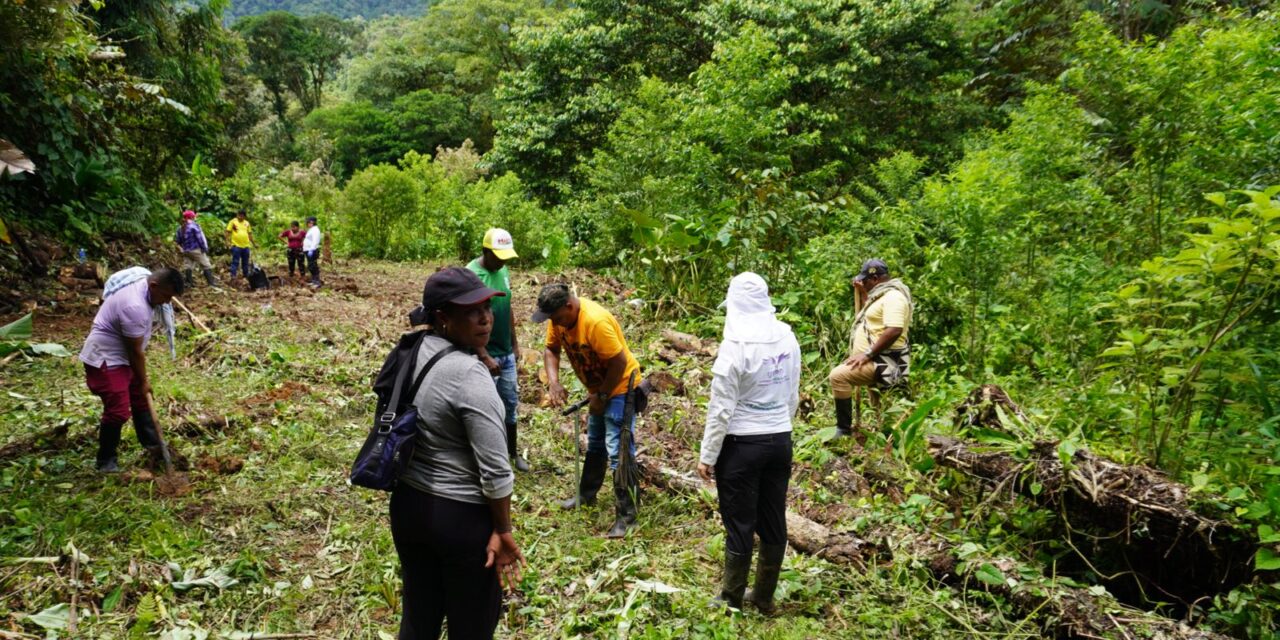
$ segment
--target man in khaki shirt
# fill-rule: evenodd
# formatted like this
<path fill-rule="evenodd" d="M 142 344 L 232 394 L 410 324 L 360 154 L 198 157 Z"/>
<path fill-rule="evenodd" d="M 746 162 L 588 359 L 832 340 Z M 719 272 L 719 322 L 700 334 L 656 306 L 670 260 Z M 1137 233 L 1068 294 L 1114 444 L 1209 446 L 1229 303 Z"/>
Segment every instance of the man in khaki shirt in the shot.
<path fill-rule="evenodd" d="M 878 389 L 892 387 L 905 380 L 909 370 L 910 354 L 908 336 L 912 315 L 912 301 L 909 288 L 899 280 L 891 277 L 886 263 L 878 258 L 865 261 L 853 283 L 859 295 L 866 298 L 867 302 L 856 318 L 850 338 L 850 356 L 830 372 L 829 379 L 835 401 L 837 437 L 853 434 L 853 387 L 868 387 L 873 404 L 879 401 Z"/>

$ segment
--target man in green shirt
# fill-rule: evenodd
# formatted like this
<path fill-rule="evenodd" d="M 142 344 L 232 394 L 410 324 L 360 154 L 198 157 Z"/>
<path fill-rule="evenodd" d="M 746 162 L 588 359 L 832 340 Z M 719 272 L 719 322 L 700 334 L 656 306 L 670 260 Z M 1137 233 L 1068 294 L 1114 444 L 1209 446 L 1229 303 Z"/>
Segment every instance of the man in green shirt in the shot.
<path fill-rule="evenodd" d="M 490 371 L 506 410 L 505 421 L 508 451 L 516 469 L 523 472 L 530 469 L 528 462 L 520 456 L 517 446 L 518 361 L 519 351 L 511 302 L 510 276 L 504 263 L 517 257 L 510 233 L 502 229 L 490 228 L 483 238 L 483 255 L 467 265 L 487 286 L 505 294 L 491 299 L 491 307 L 493 314 L 493 325 L 488 344 L 478 351 L 478 356 Z"/>

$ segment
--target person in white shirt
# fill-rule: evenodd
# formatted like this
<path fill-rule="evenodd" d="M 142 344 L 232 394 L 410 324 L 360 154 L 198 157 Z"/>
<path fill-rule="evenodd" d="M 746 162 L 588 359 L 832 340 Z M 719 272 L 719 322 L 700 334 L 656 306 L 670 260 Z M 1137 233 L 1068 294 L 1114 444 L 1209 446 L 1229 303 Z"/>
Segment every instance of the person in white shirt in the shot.
<path fill-rule="evenodd" d="M 307 231 L 303 241 L 303 251 L 311 277 L 311 286 L 316 287 L 321 286 L 318 263 L 322 237 L 322 233 L 317 224 L 317 218 L 313 216 L 306 219 Z"/>
<path fill-rule="evenodd" d="M 732 278 L 724 305 L 727 309 L 724 336 L 712 369 L 713 377 L 698 471 L 704 481 L 711 482 L 713 469 L 721 514 L 726 529 L 725 566 L 721 589 L 713 604 L 741 608 L 744 598 L 766 614 L 775 612 L 774 594 L 787 544 L 785 510 L 792 460 L 791 420 L 798 406 L 801 366 L 799 344 L 790 326 L 776 318 L 765 281 L 757 274 L 746 272 Z M 761 546 L 753 590 L 745 592 L 755 535 L 760 536 Z"/>

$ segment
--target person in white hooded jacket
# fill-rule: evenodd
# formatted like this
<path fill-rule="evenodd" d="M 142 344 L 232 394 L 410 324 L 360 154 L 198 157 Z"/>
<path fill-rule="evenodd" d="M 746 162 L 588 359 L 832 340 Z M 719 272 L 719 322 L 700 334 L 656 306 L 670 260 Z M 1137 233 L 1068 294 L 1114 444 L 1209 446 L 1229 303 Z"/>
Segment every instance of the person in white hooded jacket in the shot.
<path fill-rule="evenodd" d="M 712 369 L 713 380 L 698 468 L 699 475 L 709 483 L 714 472 L 721 516 L 726 529 L 725 562 L 721 591 L 712 604 L 741 608 L 744 598 L 766 614 L 775 612 L 774 595 L 787 544 L 785 510 L 792 463 L 791 421 L 798 406 L 801 366 L 799 344 L 790 326 L 776 318 L 765 280 L 755 273 L 745 272 L 732 278 L 724 305 L 727 311 L 723 339 Z M 753 589 L 745 592 L 755 537 L 760 536 L 761 546 Z"/>

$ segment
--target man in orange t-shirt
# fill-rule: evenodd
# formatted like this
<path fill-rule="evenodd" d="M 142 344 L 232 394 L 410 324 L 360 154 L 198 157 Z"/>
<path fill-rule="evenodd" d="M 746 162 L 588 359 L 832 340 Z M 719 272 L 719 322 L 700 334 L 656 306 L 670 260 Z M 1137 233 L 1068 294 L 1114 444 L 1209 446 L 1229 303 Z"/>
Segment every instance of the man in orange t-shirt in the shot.
<path fill-rule="evenodd" d="M 564 509 L 593 504 L 603 481 L 606 462 L 617 474 L 623 428 L 631 435 L 629 452 L 634 460 L 634 415 L 623 425 L 628 388 L 634 372 L 636 386 L 640 384 L 639 365 L 628 347 L 619 324 L 612 314 L 594 301 L 577 297 L 565 283 L 545 285 L 540 294 L 533 320 L 539 323 L 548 320 L 544 361 L 552 406 L 562 406 L 567 400 L 568 392 L 559 380 L 560 353 L 566 352 L 573 370 L 589 393 L 588 445 L 577 495 L 561 503 Z M 623 537 L 636 520 L 635 487 L 628 487 L 628 482 L 614 482 L 618 516 L 608 537 Z"/>

